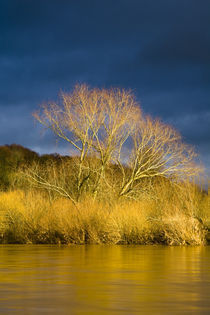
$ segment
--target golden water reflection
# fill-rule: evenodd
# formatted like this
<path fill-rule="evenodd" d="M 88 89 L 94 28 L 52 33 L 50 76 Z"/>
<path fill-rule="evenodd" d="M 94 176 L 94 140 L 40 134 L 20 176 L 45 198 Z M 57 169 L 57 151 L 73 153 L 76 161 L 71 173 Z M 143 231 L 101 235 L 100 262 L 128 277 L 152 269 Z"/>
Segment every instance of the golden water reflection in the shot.
<path fill-rule="evenodd" d="M 18 245 L 0 245 L 0 313 L 5 314 L 115 314 L 176 314 L 191 313 L 210 314 L 210 247 L 175 247 L 153 246 L 69 246 L 64 247 L 31 245 L 24 246 Z"/>

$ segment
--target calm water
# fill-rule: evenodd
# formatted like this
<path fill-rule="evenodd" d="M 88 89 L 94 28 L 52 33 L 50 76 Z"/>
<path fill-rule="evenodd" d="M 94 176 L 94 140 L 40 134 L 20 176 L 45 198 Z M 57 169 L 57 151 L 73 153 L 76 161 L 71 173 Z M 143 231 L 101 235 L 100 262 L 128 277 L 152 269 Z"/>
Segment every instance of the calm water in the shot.
<path fill-rule="evenodd" d="M 210 247 L 184 247 L 120 246 L 74 246 L 64 247 L 32 245 L 23 246 L 19 245 L 0 245 L 0 314 L 7 314 L 130 314 L 210 314 Z"/>

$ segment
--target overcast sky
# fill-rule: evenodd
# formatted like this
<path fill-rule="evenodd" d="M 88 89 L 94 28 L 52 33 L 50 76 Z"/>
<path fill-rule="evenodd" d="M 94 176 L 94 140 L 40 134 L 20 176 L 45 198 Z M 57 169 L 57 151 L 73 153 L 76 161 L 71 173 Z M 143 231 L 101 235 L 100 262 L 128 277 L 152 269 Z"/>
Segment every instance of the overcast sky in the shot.
<path fill-rule="evenodd" d="M 55 99 L 60 90 L 70 91 L 77 82 L 86 83 L 94 87 L 119 87 L 132 89 L 141 103 L 142 109 L 153 116 L 157 116 L 179 129 L 183 136 L 185 142 L 193 144 L 199 153 L 204 164 L 209 168 L 210 160 L 210 0 L 67 0 L 0 0 L 0 145 L 17 143 L 39 152 L 64 152 L 63 143 L 57 145 L 51 134 L 41 135 L 39 127 L 35 124 L 31 114 L 42 102 Z"/>

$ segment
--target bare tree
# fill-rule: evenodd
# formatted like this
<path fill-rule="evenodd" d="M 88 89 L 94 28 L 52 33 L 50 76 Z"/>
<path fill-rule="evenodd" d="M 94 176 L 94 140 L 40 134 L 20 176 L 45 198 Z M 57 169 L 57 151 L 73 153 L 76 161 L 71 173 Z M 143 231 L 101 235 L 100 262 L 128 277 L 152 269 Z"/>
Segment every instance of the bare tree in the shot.
<path fill-rule="evenodd" d="M 142 114 L 140 107 L 132 93 L 121 89 L 91 89 L 86 85 L 76 85 L 72 93 L 61 93 L 60 98 L 60 103 L 51 103 L 43 105 L 40 112 L 34 114 L 34 117 L 42 124 L 53 131 L 55 135 L 63 139 L 76 149 L 78 154 L 76 167 L 72 170 L 76 175 L 76 184 L 77 198 L 70 197 L 74 200 L 78 201 L 84 191 L 89 191 L 96 197 L 101 190 L 105 187 L 119 196 L 133 197 L 139 189 L 142 179 L 148 178 L 161 177 L 173 178 L 173 180 L 179 180 L 190 177 L 196 174 L 200 170 L 194 162 L 196 156 L 193 149 L 189 146 L 183 143 L 180 134 L 170 126 Z M 117 178 L 113 179 L 113 170 L 115 167 L 115 173 Z M 97 161 L 97 163 L 91 163 L 91 161 Z"/>
<path fill-rule="evenodd" d="M 77 183 L 78 199 L 81 194 L 81 189 L 84 185 L 84 182 L 88 180 L 89 176 L 83 176 L 83 172 L 85 161 L 91 155 L 95 155 L 101 162 L 98 171 L 94 170 L 95 174 L 95 184 L 92 190 L 96 196 L 106 169 L 107 165 L 111 162 L 118 160 L 121 153 L 122 147 L 128 138 L 133 132 L 141 115 L 140 109 L 137 105 L 135 99 L 132 94 L 128 91 L 117 89 L 105 90 L 107 89 L 90 89 L 85 85 L 77 85 L 72 93 L 61 93 L 61 104 L 52 103 L 43 105 L 40 112 L 33 115 L 41 123 L 54 132 L 54 134 L 70 143 L 78 152 L 79 158 L 79 163 L 77 177 Z"/>

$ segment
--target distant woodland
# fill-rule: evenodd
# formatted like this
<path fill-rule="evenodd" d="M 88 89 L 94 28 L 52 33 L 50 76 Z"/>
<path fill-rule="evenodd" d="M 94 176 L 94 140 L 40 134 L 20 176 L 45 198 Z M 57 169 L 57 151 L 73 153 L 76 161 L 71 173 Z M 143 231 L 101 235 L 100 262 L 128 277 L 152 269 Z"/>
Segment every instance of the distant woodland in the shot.
<path fill-rule="evenodd" d="M 25 167 L 30 168 L 34 163 L 39 165 L 45 167 L 51 163 L 59 164 L 63 159 L 71 159 L 71 157 L 63 157 L 58 154 L 47 154 L 41 155 L 29 149 L 17 144 L 8 145 L 0 146 L 0 191 L 6 191 L 17 188 L 18 182 L 18 171 Z"/>

